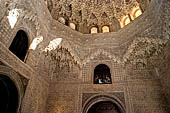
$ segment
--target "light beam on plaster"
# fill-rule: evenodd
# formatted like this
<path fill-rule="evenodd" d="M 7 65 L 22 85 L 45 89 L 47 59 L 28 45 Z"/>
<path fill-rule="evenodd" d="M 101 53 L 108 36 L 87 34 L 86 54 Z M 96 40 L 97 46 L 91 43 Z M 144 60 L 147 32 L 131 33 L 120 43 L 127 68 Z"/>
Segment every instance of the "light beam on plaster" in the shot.
<path fill-rule="evenodd" d="M 35 38 L 34 39 L 31 44 L 29 48 L 30 49 L 35 50 L 38 44 L 42 42 L 43 41 L 43 37 L 41 36 L 39 36 Z"/>
<path fill-rule="evenodd" d="M 62 38 L 57 38 L 51 41 L 50 42 L 48 46 L 49 47 L 46 47 L 44 51 L 47 52 L 48 51 L 55 50 L 60 43 L 62 42 Z"/>
<path fill-rule="evenodd" d="M 12 29 L 13 29 L 18 19 L 19 15 L 21 11 L 20 9 L 11 9 L 13 10 L 9 11 L 9 13 L 7 17 L 10 25 Z"/>

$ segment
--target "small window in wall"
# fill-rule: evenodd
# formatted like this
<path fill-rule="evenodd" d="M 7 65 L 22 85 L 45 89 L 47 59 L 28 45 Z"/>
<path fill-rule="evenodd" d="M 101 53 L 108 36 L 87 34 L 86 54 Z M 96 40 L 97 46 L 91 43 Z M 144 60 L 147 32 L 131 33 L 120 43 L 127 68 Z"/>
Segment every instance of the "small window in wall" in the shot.
<path fill-rule="evenodd" d="M 130 22 L 130 18 L 128 16 L 126 19 L 125 17 L 124 24 L 125 26 L 129 24 Z"/>
<path fill-rule="evenodd" d="M 125 15 L 127 16 L 123 16 L 120 22 L 120 24 L 121 28 L 122 28 L 129 24 L 131 21 L 129 17 L 129 15 Z"/>
<path fill-rule="evenodd" d="M 141 15 L 142 15 L 142 11 L 140 7 L 138 6 L 139 7 L 134 7 L 130 13 L 130 16 L 132 19 L 133 20 Z"/>
<path fill-rule="evenodd" d="M 142 12 L 139 8 L 138 11 L 137 9 L 134 15 L 134 18 L 136 18 L 140 16 L 141 14 L 142 16 Z"/>
<path fill-rule="evenodd" d="M 98 28 L 96 27 L 92 27 L 91 30 L 91 34 L 98 33 Z"/>
<path fill-rule="evenodd" d="M 97 66 L 96 67 L 94 71 L 94 84 L 111 84 L 112 83 L 110 70 L 108 66 L 104 64 L 101 64 Z"/>
<path fill-rule="evenodd" d="M 62 17 L 59 17 L 58 20 L 60 23 L 65 24 L 66 24 L 66 20 Z"/>
<path fill-rule="evenodd" d="M 20 60 L 24 61 L 25 57 L 27 53 L 28 47 L 28 42 L 29 44 L 27 35 L 23 30 L 19 30 L 13 40 L 9 48 L 10 51 L 17 56 Z"/>
<path fill-rule="evenodd" d="M 71 28 L 75 30 L 76 29 L 76 25 L 73 23 L 71 23 L 69 24 L 70 28 Z"/>
<path fill-rule="evenodd" d="M 103 33 L 108 32 L 110 31 L 108 26 L 104 26 L 103 25 L 102 30 Z"/>

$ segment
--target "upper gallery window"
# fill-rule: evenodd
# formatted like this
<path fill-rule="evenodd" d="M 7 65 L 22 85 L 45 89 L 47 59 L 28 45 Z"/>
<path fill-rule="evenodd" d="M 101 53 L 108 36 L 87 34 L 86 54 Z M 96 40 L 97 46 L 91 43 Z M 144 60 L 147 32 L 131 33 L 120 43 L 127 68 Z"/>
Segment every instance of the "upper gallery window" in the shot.
<path fill-rule="evenodd" d="M 75 30 L 76 29 L 76 25 L 75 24 L 71 22 L 72 23 L 69 23 L 70 28 L 71 28 Z"/>
<path fill-rule="evenodd" d="M 58 20 L 60 23 L 65 24 L 66 24 L 66 20 L 62 17 L 59 17 Z"/>
<path fill-rule="evenodd" d="M 103 26 L 102 28 L 102 32 L 105 33 L 105 32 L 109 32 L 110 30 L 108 26 Z"/>
<path fill-rule="evenodd" d="M 124 24 L 125 26 L 129 24 L 130 22 L 130 18 L 128 17 L 126 17 L 124 21 Z"/>
<path fill-rule="evenodd" d="M 130 16 L 132 20 L 133 20 L 141 15 L 142 15 L 142 11 L 139 6 L 138 7 L 134 7 L 132 11 L 130 12 Z"/>
<path fill-rule="evenodd" d="M 139 8 L 138 10 L 136 10 L 134 17 L 136 18 L 142 14 L 142 12 Z"/>
<path fill-rule="evenodd" d="M 112 83 L 110 69 L 107 65 L 103 64 L 100 64 L 97 66 L 96 67 L 94 70 L 94 84 L 111 84 Z"/>
<path fill-rule="evenodd" d="M 136 7 L 134 7 L 131 12 L 130 11 L 128 15 L 127 13 L 127 15 L 122 17 L 120 21 L 121 28 L 122 28 L 127 25 L 136 18 L 140 16 L 141 14 L 142 16 L 142 11 L 140 7 L 138 6 Z"/>
<path fill-rule="evenodd" d="M 98 33 L 98 28 L 96 27 L 92 27 L 90 31 L 91 34 Z"/>
<path fill-rule="evenodd" d="M 127 16 L 123 16 L 120 22 L 121 28 L 122 28 L 130 23 L 131 21 L 129 17 L 129 15 L 125 15 Z"/>

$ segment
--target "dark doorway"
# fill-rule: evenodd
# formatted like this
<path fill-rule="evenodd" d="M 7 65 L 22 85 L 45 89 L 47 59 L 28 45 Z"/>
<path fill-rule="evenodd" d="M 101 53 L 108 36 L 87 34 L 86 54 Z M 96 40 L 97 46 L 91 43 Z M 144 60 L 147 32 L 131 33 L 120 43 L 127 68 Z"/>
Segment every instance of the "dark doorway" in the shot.
<path fill-rule="evenodd" d="M 103 101 L 99 102 L 95 104 L 89 109 L 87 113 L 121 113 L 117 105 L 109 101 Z"/>
<path fill-rule="evenodd" d="M 111 77 L 110 70 L 108 66 L 104 64 L 100 64 L 97 66 L 96 67 L 94 71 L 94 84 L 111 84 L 112 82 Z"/>
<path fill-rule="evenodd" d="M 18 103 L 18 91 L 15 85 L 12 80 L 8 77 L 3 75 L 0 75 L 0 113 L 17 113 Z"/>
<path fill-rule="evenodd" d="M 20 60 L 24 61 L 28 48 L 28 39 L 27 35 L 23 30 L 19 30 L 13 40 L 9 48 L 10 51 L 17 56 Z"/>

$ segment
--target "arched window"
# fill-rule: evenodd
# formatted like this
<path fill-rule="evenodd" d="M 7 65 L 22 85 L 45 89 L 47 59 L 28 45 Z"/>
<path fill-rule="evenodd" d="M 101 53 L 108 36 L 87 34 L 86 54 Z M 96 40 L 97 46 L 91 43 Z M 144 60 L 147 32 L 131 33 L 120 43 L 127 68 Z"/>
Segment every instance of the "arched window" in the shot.
<path fill-rule="evenodd" d="M 125 17 L 124 24 L 125 26 L 129 24 L 130 22 L 130 18 L 128 16 L 126 19 Z"/>
<path fill-rule="evenodd" d="M 83 106 L 82 113 L 126 113 L 125 107 L 123 102 L 117 98 L 118 97 L 112 95 L 112 96 L 110 95 L 96 94 L 96 96 L 92 96 L 88 99 L 87 100 L 89 101 L 85 101 L 84 105 Z M 85 96 L 84 94 L 83 97 Z"/>
<path fill-rule="evenodd" d="M 110 70 L 108 66 L 104 64 L 101 64 L 97 66 L 96 67 L 94 70 L 94 84 L 111 84 L 112 82 L 111 77 Z"/>
<path fill-rule="evenodd" d="M 110 30 L 108 26 L 103 26 L 102 28 L 102 32 L 105 33 L 106 32 L 110 32 Z"/>
<path fill-rule="evenodd" d="M 9 48 L 10 51 L 17 56 L 20 60 L 24 61 L 25 57 L 27 53 L 28 47 L 28 43 L 29 43 L 27 35 L 23 30 L 19 30 L 13 40 Z"/>
<path fill-rule="evenodd" d="M 141 15 L 142 15 L 142 11 L 140 7 L 138 6 L 139 7 L 134 7 L 130 13 L 130 16 L 132 19 L 133 20 Z"/>
<path fill-rule="evenodd" d="M 66 24 L 66 20 L 62 17 L 59 17 L 58 20 L 59 22 L 65 25 Z"/>
<path fill-rule="evenodd" d="M 69 23 L 70 28 L 71 28 L 75 30 L 76 29 L 76 25 L 75 24 L 71 22 L 72 23 Z"/>
<path fill-rule="evenodd" d="M 142 12 L 139 8 L 138 10 L 136 10 L 134 14 L 134 18 L 136 18 L 140 16 L 141 14 L 142 16 Z"/>
<path fill-rule="evenodd" d="M 8 77 L 4 75 L 0 75 L 0 113 L 17 113 L 18 105 L 19 101 L 18 103 L 18 91 L 15 85 L 12 80 Z"/>
<path fill-rule="evenodd" d="M 96 27 L 92 27 L 90 31 L 91 34 L 98 33 L 98 28 Z"/>
<path fill-rule="evenodd" d="M 131 22 L 131 18 L 130 20 L 129 15 L 124 16 L 122 17 L 120 22 L 121 28 L 122 28 L 127 25 Z"/>

